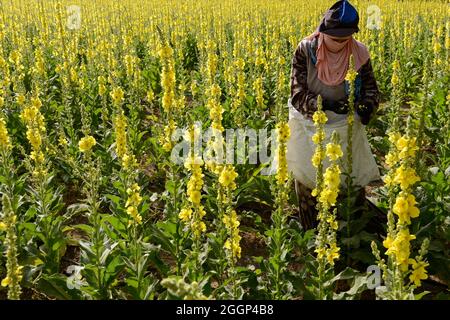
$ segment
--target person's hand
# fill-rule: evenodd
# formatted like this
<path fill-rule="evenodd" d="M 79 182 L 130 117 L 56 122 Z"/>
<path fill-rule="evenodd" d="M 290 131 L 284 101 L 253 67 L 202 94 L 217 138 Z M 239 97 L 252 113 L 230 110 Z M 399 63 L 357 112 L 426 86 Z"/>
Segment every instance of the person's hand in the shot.
<path fill-rule="evenodd" d="M 335 112 L 335 113 L 344 114 L 348 112 L 348 99 L 346 96 L 346 98 L 339 100 L 330 100 L 324 99 L 323 102 L 323 109 L 325 110 L 329 110 Z"/>
<path fill-rule="evenodd" d="M 357 113 L 360 117 L 361 118 L 361 122 L 363 125 L 367 125 L 369 122 L 371 118 L 373 110 L 373 106 L 369 103 L 361 103 L 357 105 L 356 109 Z"/>

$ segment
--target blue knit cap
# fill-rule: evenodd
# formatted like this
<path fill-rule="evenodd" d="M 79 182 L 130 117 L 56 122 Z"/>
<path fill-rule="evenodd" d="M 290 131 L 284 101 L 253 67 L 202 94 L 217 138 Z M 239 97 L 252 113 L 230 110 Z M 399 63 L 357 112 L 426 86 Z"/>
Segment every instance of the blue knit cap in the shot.
<path fill-rule="evenodd" d="M 333 36 L 343 37 L 348 36 L 359 31 L 358 25 L 359 21 L 359 16 L 357 10 L 351 5 L 349 1 L 345 0 L 337 2 L 326 12 L 322 21 L 317 31 Z"/>

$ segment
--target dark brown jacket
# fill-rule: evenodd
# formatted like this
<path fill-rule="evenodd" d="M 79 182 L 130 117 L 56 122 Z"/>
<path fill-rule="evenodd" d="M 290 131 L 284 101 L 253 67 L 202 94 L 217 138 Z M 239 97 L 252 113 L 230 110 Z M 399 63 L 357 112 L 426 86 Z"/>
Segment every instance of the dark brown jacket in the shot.
<path fill-rule="evenodd" d="M 348 113 L 347 104 L 348 94 L 345 81 L 341 84 L 337 86 L 330 86 L 326 85 L 319 80 L 317 76 L 317 70 L 315 66 L 315 54 L 317 47 L 317 37 L 312 40 L 305 39 L 301 41 L 296 50 L 292 60 L 291 81 L 291 103 L 296 109 L 308 118 L 311 118 L 313 113 L 317 110 L 317 95 L 320 94 L 324 100 L 323 108 L 339 113 Z M 380 93 L 374 75 L 370 59 L 362 66 L 358 72 L 357 87 L 358 94 L 356 94 L 355 101 L 356 109 L 361 118 L 362 124 L 367 124 L 371 117 L 374 115 L 379 104 Z"/>

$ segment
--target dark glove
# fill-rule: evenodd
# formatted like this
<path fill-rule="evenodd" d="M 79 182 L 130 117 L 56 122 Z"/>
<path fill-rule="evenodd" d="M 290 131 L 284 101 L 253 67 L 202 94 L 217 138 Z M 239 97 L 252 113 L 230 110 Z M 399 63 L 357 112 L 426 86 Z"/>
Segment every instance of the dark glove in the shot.
<path fill-rule="evenodd" d="M 361 122 L 363 125 L 367 125 L 368 124 L 370 120 L 374 109 L 372 104 L 367 102 L 366 103 L 362 102 L 363 103 L 358 104 L 356 109 L 357 113 L 360 117 L 361 118 Z"/>
<path fill-rule="evenodd" d="M 330 100 L 324 99 L 322 105 L 323 103 L 323 110 L 329 110 L 339 114 L 344 114 L 348 113 L 348 98 L 344 98 L 346 99 L 336 100 Z"/>

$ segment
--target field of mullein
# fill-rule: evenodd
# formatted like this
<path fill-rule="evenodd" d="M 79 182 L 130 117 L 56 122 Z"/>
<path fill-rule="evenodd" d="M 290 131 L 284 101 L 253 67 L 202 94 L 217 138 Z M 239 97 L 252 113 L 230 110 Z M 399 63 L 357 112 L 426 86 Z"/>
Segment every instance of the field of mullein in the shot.
<path fill-rule="evenodd" d="M 324 143 L 326 115 L 320 108 L 314 116 L 316 153 L 312 160 L 316 169 L 319 228 L 305 232 L 299 223 L 297 199 L 286 163 L 286 143 L 290 134 L 287 122 L 291 58 L 300 40 L 314 31 L 324 12 L 334 1 L 287 0 L 283 1 L 245 0 L 206 1 L 106 0 L 87 1 L 4 0 L 0 2 L 0 275 L 0 299 L 450 299 L 450 9 L 448 1 L 390 1 L 386 0 L 352 1 L 360 13 L 360 32 L 354 36 L 368 46 L 383 100 L 377 114 L 365 129 L 384 180 L 367 187 L 369 197 L 379 212 L 357 203 L 356 188 L 351 185 L 351 152 L 344 160 L 338 135 L 334 134 L 328 146 Z M 270 164 L 262 161 L 220 161 L 219 151 L 237 149 L 225 137 L 226 129 L 244 128 L 277 133 L 268 140 L 277 161 L 273 174 L 262 174 Z M 173 150 L 182 140 L 189 148 L 183 164 L 173 160 Z M 355 72 L 351 68 L 346 78 L 352 91 Z M 207 141 L 200 136 L 209 128 L 214 135 Z M 341 176 L 345 174 L 349 187 L 341 188 Z M 357 119 L 349 115 L 349 131 Z M 183 132 L 172 140 L 172 133 Z"/>

